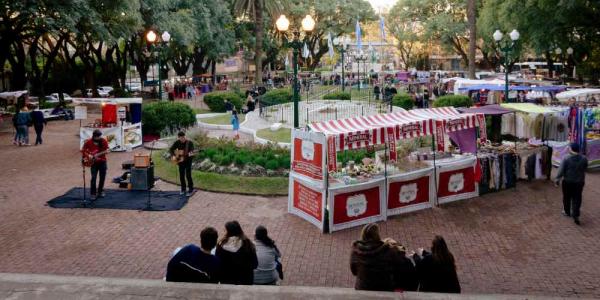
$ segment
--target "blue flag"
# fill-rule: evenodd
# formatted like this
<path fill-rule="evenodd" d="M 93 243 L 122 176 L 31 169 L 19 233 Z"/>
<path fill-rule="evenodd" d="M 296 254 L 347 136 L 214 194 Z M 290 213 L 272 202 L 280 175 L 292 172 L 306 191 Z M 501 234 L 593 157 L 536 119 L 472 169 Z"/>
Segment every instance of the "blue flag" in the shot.
<path fill-rule="evenodd" d="M 355 31 L 356 39 L 356 45 L 358 50 L 362 50 L 362 43 L 361 30 L 360 25 L 358 19 L 357 19 Z"/>
<path fill-rule="evenodd" d="M 386 40 L 385 25 L 384 17 L 382 16 L 380 16 L 380 26 L 382 42 Z"/>

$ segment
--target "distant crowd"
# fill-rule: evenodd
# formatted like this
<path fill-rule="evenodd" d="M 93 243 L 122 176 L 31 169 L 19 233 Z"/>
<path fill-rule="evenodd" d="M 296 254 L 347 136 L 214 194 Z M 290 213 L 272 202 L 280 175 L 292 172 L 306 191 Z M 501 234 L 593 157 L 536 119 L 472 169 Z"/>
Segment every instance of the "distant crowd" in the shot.
<path fill-rule="evenodd" d="M 258 226 L 255 230 L 254 239 L 247 238 L 238 221 L 230 221 L 225 224 L 225 233 L 220 239 L 217 230 L 212 227 L 205 227 L 200 234 L 200 246 L 189 244 L 175 251 L 167 266 L 166 281 L 183 282 L 216 283 L 242 285 L 277 285 L 284 277 L 281 261 L 282 254 L 264 226 Z M 362 230 L 360 240 L 353 242 L 350 258 L 350 270 L 356 278 L 355 289 L 360 290 L 385 291 L 413 291 L 451 293 L 460 293 L 461 289 L 457 275 L 454 258 L 442 236 L 435 236 L 430 250 L 417 249 L 416 253 L 408 250 L 399 243 L 389 238 L 381 239 L 379 225 L 372 223 L 365 226 Z"/>

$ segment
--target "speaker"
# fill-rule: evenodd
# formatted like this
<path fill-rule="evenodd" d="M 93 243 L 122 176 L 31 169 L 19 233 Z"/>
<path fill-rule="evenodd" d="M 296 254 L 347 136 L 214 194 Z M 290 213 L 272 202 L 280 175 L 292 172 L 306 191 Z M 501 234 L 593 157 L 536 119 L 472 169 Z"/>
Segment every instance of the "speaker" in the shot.
<path fill-rule="evenodd" d="M 130 179 L 131 183 L 131 190 L 148 190 L 152 188 L 154 184 L 154 168 L 155 167 L 151 166 L 146 168 L 137 168 L 135 167 L 131 169 L 131 175 Z"/>

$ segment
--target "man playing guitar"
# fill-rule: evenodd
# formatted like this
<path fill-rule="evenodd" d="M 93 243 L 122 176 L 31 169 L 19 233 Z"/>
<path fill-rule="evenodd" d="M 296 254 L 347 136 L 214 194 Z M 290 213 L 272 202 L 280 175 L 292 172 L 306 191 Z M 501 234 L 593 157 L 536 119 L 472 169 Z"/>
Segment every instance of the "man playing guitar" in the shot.
<path fill-rule="evenodd" d="M 106 154 L 110 151 L 108 143 L 102 136 L 102 132 L 96 128 L 93 133 L 91 138 L 84 143 L 82 150 L 82 163 L 86 166 L 91 166 L 91 186 L 90 191 L 92 199 L 103 198 L 105 195 L 103 190 L 107 169 L 107 161 Z M 96 189 L 96 179 L 99 172 L 100 176 L 98 186 Z"/>
<path fill-rule="evenodd" d="M 193 192 L 193 184 L 191 172 L 192 163 L 192 159 L 194 154 L 194 146 L 193 142 L 187 139 L 184 132 L 178 132 L 178 138 L 173 144 L 170 149 L 173 161 L 177 163 L 178 165 L 181 187 L 181 195 L 191 196 Z M 189 189 L 186 195 L 186 187 Z"/>

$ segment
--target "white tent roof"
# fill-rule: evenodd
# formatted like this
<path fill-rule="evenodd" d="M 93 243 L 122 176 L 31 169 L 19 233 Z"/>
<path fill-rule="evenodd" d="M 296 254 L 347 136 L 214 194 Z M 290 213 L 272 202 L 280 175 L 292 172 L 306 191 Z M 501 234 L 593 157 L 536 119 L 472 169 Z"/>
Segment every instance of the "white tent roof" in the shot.
<path fill-rule="evenodd" d="M 556 94 L 556 98 L 560 100 L 568 100 L 571 98 L 576 98 L 577 101 L 584 101 L 587 96 L 594 95 L 600 95 L 600 89 L 584 88 L 580 88 L 582 89 L 576 89 L 570 90 Z M 582 100 L 579 99 L 582 98 Z"/>
<path fill-rule="evenodd" d="M 142 98 L 73 98 L 73 103 L 78 104 L 94 104 L 98 105 L 107 104 L 120 104 L 122 105 L 136 103 L 142 104 Z"/>

